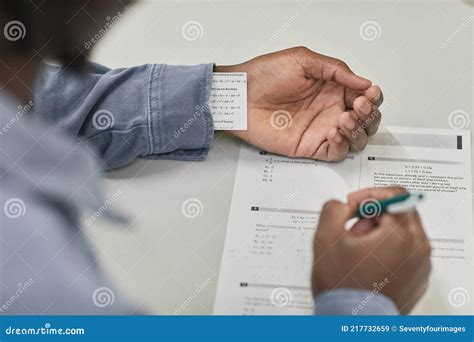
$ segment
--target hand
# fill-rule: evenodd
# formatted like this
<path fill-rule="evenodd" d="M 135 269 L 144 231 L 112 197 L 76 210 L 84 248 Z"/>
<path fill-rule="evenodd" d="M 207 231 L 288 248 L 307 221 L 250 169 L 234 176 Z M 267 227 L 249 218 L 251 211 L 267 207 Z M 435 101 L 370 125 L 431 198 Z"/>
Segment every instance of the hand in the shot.
<path fill-rule="evenodd" d="M 341 160 L 345 158 L 350 148 L 361 150 L 366 146 L 368 136 L 376 132 L 381 119 L 378 109 L 383 100 L 380 88 L 376 86 L 371 87 L 371 82 L 354 74 L 345 63 L 339 60 L 315 53 L 306 48 L 298 47 L 258 57 L 242 64 L 233 66 L 217 66 L 215 72 L 246 72 L 248 79 L 248 129 L 244 131 L 234 131 L 230 133 L 249 143 L 267 151 L 292 157 L 303 157 L 324 160 Z"/>
<path fill-rule="evenodd" d="M 312 281 L 312 289 L 314 295 L 326 290 L 337 288 L 360 288 L 374 291 L 374 283 L 379 292 L 391 298 L 395 303 L 403 315 L 410 312 L 426 290 L 431 267 L 430 258 L 431 247 L 422 226 L 419 216 L 416 211 L 408 213 L 393 215 L 385 214 L 376 218 L 359 220 L 349 231 L 345 229 L 346 221 L 353 217 L 359 204 L 364 200 L 376 201 L 404 192 L 403 188 L 380 188 L 363 190 L 349 195 L 349 204 L 344 204 L 337 201 L 331 201 L 326 203 L 322 211 L 314 242 L 314 257 Z"/>

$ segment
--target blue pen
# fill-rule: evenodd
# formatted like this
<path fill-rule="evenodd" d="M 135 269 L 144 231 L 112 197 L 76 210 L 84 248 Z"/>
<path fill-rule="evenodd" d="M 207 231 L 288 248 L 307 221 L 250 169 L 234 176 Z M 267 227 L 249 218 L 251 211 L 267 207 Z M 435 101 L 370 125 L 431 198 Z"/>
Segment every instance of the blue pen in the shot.
<path fill-rule="evenodd" d="M 410 211 L 415 209 L 417 203 L 421 202 L 424 198 L 424 194 L 419 192 L 414 192 L 412 193 L 408 192 L 403 194 L 397 195 L 387 199 L 381 200 L 369 199 L 364 201 L 360 204 L 356 215 L 360 218 L 372 218 L 381 215 L 385 213 L 401 213 Z"/>

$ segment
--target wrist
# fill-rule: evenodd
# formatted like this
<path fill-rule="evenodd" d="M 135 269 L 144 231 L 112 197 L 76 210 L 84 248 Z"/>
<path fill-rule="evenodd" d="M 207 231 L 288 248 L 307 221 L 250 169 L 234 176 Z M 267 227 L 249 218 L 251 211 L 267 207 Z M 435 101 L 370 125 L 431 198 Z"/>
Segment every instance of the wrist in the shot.
<path fill-rule="evenodd" d="M 242 72 L 242 68 L 240 67 L 240 63 L 239 65 L 222 65 L 224 66 L 216 65 L 215 64 L 214 69 L 213 71 L 218 73 L 235 72 Z"/>

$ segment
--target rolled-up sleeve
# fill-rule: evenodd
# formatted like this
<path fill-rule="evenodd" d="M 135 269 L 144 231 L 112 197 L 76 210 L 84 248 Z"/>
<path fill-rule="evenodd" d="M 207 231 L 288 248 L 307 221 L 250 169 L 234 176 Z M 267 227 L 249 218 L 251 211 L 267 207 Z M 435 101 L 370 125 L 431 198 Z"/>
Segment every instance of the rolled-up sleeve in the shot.
<path fill-rule="evenodd" d="M 102 161 L 105 169 L 110 169 L 126 165 L 138 157 L 158 159 L 205 160 L 213 139 L 213 122 L 208 103 L 212 80 L 213 64 L 205 64 L 193 66 L 178 66 L 154 64 L 112 70 L 97 64 L 90 63 L 83 74 L 74 73 L 68 70 L 50 65 L 46 65 L 37 83 L 35 94 L 35 112 L 39 119 L 47 124 L 87 142 Z"/>
<path fill-rule="evenodd" d="M 399 311 L 393 301 L 381 293 L 375 293 L 371 291 L 360 289 L 335 289 L 331 290 L 325 291 L 316 296 L 315 301 L 315 314 L 318 315 L 398 315 Z"/>
<path fill-rule="evenodd" d="M 152 69 L 150 96 L 150 118 L 151 150 L 149 156 L 181 159 L 200 160 L 204 158 L 212 142 L 213 134 L 213 121 L 208 104 L 212 79 L 212 65 L 204 65 L 192 67 L 161 65 L 155 65 Z"/>

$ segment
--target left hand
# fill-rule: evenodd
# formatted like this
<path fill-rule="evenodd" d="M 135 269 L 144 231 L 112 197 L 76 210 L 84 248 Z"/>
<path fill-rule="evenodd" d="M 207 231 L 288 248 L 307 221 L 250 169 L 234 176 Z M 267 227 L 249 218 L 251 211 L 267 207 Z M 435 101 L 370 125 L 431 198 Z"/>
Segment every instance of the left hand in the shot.
<path fill-rule="evenodd" d="M 298 47 L 258 57 L 239 65 L 229 66 L 216 66 L 215 72 L 246 72 L 248 79 L 248 129 L 244 131 L 231 131 L 232 134 L 251 144 L 270 152 L 293 157 L 303 157 L 331 161 L 345 159 L 350 148 L 360 150 L 366 146 L 368 136 L 375 133 L 382 118 L 377 108 L 382 102 L 382 94 L 379 87 L 371 85 L 370 81 L 354 74 L 345 63 L 339 60 L 318 54 L 304 47 Z"/>

